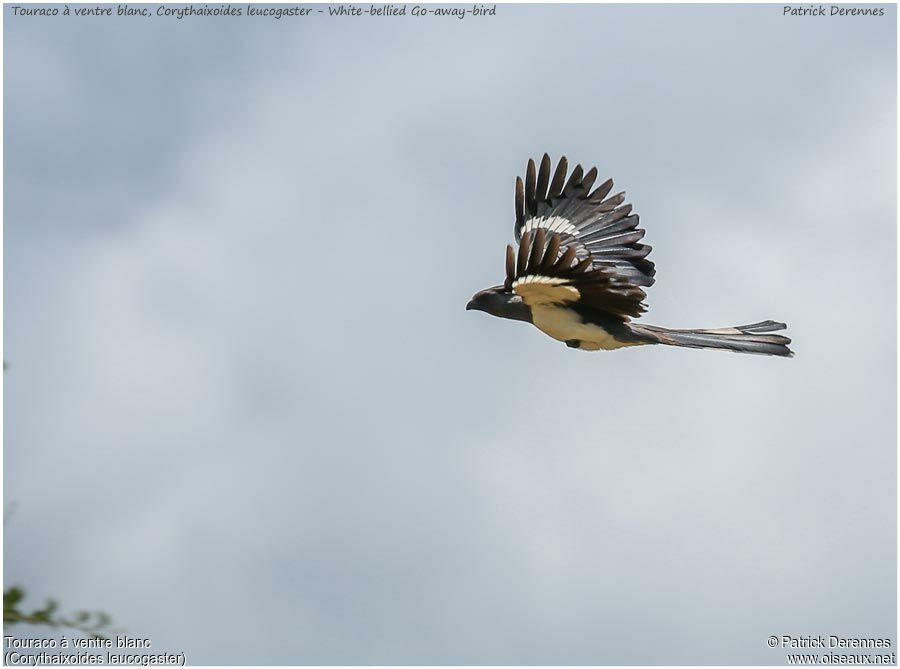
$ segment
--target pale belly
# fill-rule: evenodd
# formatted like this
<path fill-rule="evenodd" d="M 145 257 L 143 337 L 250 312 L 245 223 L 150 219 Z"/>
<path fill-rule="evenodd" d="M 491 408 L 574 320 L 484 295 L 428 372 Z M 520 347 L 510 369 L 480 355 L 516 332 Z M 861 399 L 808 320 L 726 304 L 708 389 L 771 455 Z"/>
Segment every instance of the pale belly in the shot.
<path fill-rule="evenodd" d="M 583 350 L 612 350 L 628 346 L 641 345 L 640 342 L 623 342 L 616 339 L 603 328 L 595 324 L 583 323 L 578 315 L 571 310 L 553 305 L 532 306 L 532 320 L 534 325 L 543 332 L 553 338 L 565 342 L 576 340 L 581 342 L 579 348 Z"/>

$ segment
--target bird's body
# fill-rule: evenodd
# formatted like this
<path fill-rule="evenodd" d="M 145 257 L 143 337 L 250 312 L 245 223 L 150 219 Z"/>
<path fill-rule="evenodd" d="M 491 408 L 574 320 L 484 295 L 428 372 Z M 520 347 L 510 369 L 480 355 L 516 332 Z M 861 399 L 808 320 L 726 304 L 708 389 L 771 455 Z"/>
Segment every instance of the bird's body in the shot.
<path fill-rule="evenodd" d="M 584 350 L 611 350 L 627 346 L 637 345 L 641 342 L 618 340 L 610 331 L 609 326 L 605 327 L 585 319 L 583 315 L 568 307 L 551 304 L 534 308 L 532 314 L 532 323 L 541 331 L 553 338 L 566 343 L 572 347 Z"/>
<path fill-rule="evenodd" d="M 517 178 L 515 235 L 519 245 L 518 253 L 509 245 L 507 253 L 505 284 L 478 292 L 466 306 L 499 317 L 529 322 L 550 337 L 582 350 L 611 350 L 639 345 L 660 344 L 696 348 L 708 348 L 790 357 L 789 338 L 771 333 L 785 328 L 785 324 L 768 321 L 730 328 L 674 330 L 631 322 L 645 311 L 643 288 L 654 284 L 655 266 L 646 258 L 652 248 L 639 242 L 646 232 L 638 227 L 639 218 L 624 201 L 624 192 L 607 197 L 613 183 L 610 179 L 591 192 L 598 171 L 594 167 L 585 174 L 578 165 L 566 183 L 567 161 L 562 157 L 551 182 L 549 156 L 545 154 L 538 173 L 533 160 L 528 163 L 525 182 Z"/>

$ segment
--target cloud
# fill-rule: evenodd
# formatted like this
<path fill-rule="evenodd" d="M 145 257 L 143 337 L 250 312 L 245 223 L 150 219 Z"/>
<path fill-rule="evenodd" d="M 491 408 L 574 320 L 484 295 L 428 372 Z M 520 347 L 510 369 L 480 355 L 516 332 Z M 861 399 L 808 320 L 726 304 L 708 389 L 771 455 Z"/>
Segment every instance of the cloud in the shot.
<path fill-rule="evenodd" d="M 71 128 L 117 97 L 113 83 L 144 67 L 177 114 L 146 113 L 138 139 L 91 153 L 71 145 L 52 180 L 29 162 L 29 147 L 52 147 L 68 125 L 43 140 L 29 113 L 37 99 L 13 100 L 11 130 L 24 138 L 6 162 L 21 191 L 8 189 L 8 255 L 15 256 L 7 275 L 6 499 L 19 502 L 7 531 L 6 576 L 69 603 L 106 609 L 125 627 L 199 663 L 782 663 L 764 639 L 777 633 L 888 635 L 895 626 L 895 433 L 894 110 L 891 30 L 848 23 L 812 29 L 772 19 L 767 8 L 505 8 L 502 22 L 331 24 L 320 30 L 286 23 L 245 24 L 230 35 L 249 62 L 204 56 L 202 45 L 219 44 L 211 23 L 153 28 L 176 42 L 171 53 L 101 31 L 92 46 L 58 26 L 68 40 L 26 58 L 42 86 L 82 71 L 105 53 L 122 54 L 118 69 L 59 94 L 75 101 Z M 464 313 L 469 294 L 502 278 L 502 248 L 512 235 L 512 180 L 528 156 L 545 149 L 613 171 L 642 214 L 660 271 L 647 320 L 669 325 L 722 325 L 770 317 L 788 319 L 799 356 L 789 361 L 653 348 L 592 355 L 567 350 L 528 328 Z M 537 49 L 551 28 L 567 36 L 567 49 Z M 784 60 L 798 52 L 812 76 L 799 82 Z M 720 61 L 696 45 L 709 35 Z M 847 82 L 847 73 L 863 65 L 869 74 Z M 176 64 L 187 79 L 166 85 Z M 27 196 L 47 192 L 37 209 Z M 863 540 L 882 548 L 862 555 Z"/>

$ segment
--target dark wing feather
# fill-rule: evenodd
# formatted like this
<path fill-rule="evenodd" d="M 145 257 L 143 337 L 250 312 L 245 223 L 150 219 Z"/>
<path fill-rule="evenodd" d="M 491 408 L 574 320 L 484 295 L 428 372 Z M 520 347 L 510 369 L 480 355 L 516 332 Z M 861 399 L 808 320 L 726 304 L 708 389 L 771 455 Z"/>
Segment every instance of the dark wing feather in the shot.
<path fill-rule="evenodd" d="M 643 300 L 646 296 L 642 289 L 616 273 L 613 269 L 596 265 L 592 256 L 579 258 L 577 248 L 573 245 L 562 247 L 564 235 L 557 233 L 549 233 L 543 227 L 523 233 L 516 258 L 511 246 L 507 248 L 507 276 L 505 286 L 520 295 L 527 304 L 532 307 L 543 304 L 577 304 L 590 310 L 606 313 L 626 321 L 631 317 L 636 317 L 645 311 Z"/>
<path fill-rule="evenodd" d="M 542 229 L 562 236 L 561 244 L 574 247 L 579 259 L 592 257 L 592 268 L 609 270 L 635 286 L 649 286 L 654 283 L 655 267 L 646 257 L 652 248 L 640 242 L 646 232 L 639 227 L 639 216 L 632 213 L 632 205 L 624 203 L 624 192 L 608 196 L 614 183 L 609 178 L 591 192 L 598 175 L 597 168 L 591 168 L 586 174 L 580 165 L 576 165 L 567 181 L 568 164 L 565 157 L 561 158 L 551 180 L 551 159 L 544 153 L 539 170 L 533 159 L 528 162 L 525 181 L 517 177 L 515 202 L 516 208 L 515 239 L 519 242 L 525 232 Z"/>

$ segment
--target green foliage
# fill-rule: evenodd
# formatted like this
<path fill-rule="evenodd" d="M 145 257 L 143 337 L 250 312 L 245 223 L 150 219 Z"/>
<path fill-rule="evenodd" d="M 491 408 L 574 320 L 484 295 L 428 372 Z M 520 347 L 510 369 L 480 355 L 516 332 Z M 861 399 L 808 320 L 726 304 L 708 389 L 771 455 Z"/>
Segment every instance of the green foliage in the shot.
<path fill-rule="evenodd" d="M 3 595 L 4 625 L 25 624 L 61 627 L 77 630 L 93 638 L 106 638 L 104 633 L 113 632 L 110 628 L 112 620 L 106 613 L 100 612 L 92 613 L 85 611 L 76 611 L 73 616 L 68 618 L 57 615 L 58 603 L 50 598 L 43 607 L 27 612 L 20 608 L 26 594 L 22 588 L 14 586 L 5 590 Z"/>

